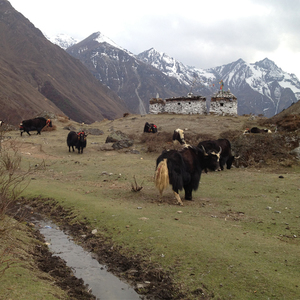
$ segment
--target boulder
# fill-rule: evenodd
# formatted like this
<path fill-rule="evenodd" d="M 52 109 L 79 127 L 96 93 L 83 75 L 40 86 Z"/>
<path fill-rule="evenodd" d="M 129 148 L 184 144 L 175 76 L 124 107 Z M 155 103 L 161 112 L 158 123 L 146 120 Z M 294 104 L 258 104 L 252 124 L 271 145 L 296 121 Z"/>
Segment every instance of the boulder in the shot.
<path fill-rule="evenodd" d="M 106 143 L 111 143 L 111 142 L 113 143 L 124 140 L 130 140 L 128 136 L 122 132 L 120 131 L 114 131 L 109 135 L 108 136 L 106 140 Z"/>
<path fill-rule="evenodd" d="M 113 146 L 112 144 L 113 149 L 118 150 L 120 149 L 127 148 L 131 147 L 133 145 L 133 141 L 131 140 L 122 140 L 118 141 L 114 143 L 113 142 Z"/>
<path fill-rule="evenodd" d="M 291 151 L 290 150 L 290 154 L 294 155 L 298 158 L 296 159 L 300 159 L 300 147 L 298 147 L 296 148 Z"/>

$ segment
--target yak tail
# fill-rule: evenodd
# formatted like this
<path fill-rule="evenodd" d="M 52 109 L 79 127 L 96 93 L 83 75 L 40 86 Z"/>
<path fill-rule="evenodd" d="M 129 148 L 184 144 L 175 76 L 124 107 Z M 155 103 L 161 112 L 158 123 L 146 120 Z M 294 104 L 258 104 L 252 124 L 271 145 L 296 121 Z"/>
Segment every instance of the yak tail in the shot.
<path fill-rule="evenodd" d="M 169 177 L 167 163 L 167 159 L 165 159 L 159 163 L 156 170 L 155 175 L 155 183 L 156 187 L 159 191 L 161 196 L 163 192 L 163 190 L 167 188 L 169 184 Z"/>

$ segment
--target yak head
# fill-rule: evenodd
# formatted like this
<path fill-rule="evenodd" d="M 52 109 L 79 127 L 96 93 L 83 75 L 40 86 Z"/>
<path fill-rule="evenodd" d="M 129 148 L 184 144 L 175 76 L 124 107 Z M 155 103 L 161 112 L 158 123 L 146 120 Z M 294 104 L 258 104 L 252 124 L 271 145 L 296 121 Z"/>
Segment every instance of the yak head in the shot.
<path fill-rule="evenodd" d="M 46 124 L 46 126 L 52 127 L 52 121 L 49 119 L 47 119 Z"/>
<path fill-rule="evenodd" d="M 203 145 L 202 145 L 200 150 L 202 150 L 203 155 L 202 162 L 203 160 L 202 168 L 206 170 L 208 169 L 212 171 L 219 171 L 220 169 L 220 165 L 219 160 L 220 162 L 220 157 L 222 150 L 222 149 L 220 146 L 218 152 L 213 150 L 206 151 Z"/>
<path fill-rule="evenodd" d="M 79 132 L 77 134 L 78 141 L 83 143 L 84 142 L 86 141 L 87 134 L 83 131 Z"/>
<path fill-rule="evenodd" d="M 178 128 L 179 129 L 174 130 L 173 137 L 173 142 L 175 145 L 178 141 L 181 145 L 187 144 L 186 143 L 184 139 L 184 132 L 183 130 Z"/>

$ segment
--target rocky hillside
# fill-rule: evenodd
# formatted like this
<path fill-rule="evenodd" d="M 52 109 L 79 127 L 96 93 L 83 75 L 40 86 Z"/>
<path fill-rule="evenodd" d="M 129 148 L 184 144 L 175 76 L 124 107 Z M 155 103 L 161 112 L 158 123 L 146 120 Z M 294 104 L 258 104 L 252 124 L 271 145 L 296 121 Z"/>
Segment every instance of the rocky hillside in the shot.
<path fill-rule="evenodd" d="M 7 0 L 0 0 L 0 79 L 1 83 L 0 96 L 0 118 L 6 122 L 17 125 L 23 119 L 31 118 L 44 111 L 48 111 L 60 114 L 64 114 L 76 121 L 89 123 L 106 118 L 111 119 L 121 116 L 127 110 L 124 103 L 117 94 L 97 80 L 80 61 L 76 60 L 62 49 L 48 41 L 39 29 L 35 28 L 33 24 L 21 14 L 16 11 Z"/>

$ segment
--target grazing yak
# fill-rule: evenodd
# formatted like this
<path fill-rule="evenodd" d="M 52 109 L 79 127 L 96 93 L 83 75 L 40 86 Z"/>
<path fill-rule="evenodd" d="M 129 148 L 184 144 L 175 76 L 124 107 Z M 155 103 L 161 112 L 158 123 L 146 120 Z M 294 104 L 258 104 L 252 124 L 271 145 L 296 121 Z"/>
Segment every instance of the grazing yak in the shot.
<path fill-rule="evenodd" d="M 204 146 L 207 150 L 214 151 L 219 151 L 219 149 L 221 149 L 220 160 L 219 162 L 221 171 L 222 170 L 224 170 L 224 165 L 226 164 L 227 169 L 230 169 L 235 158 L 231 150 L 231 144 L 229 140 L 227 139 L 220 139 L 216 140 L 213 140 L 203 141 L 198 144 L 198 147 Z"/>
<path fill-rule="evenodd" d="M 74 147 L 78 149 L 78 153 L 83 153 L 83 148 L 87 147 L 86 146 L 86 140 L 87 134 L 83 131 L 77 133 L 73 131 L 70 131 L 67 137 L 67 144 L 69 148 L 69 152 L 71 152 L 71 146 L 74 153 Z"/>
<path fill-rule="evenodd" d="M 243 133 L 243 134 L 254 133 L 272 133 L 271 130 L 267 129 L 261 129 L 257 127 L 253 127 L 250 129 L 246 129 Z"/>
<path fill-rule="evenodd" d="M 160 156 L 159 156 L 156 161 L 155 184 L 160 193 L 160 201 L 161 201 L 163 190 L 170 184 L 171 184 L 178 204 L 183 205 L 178 191 L 184 189 L 185 193 L 185 200 L 192 200 L 192 191 L 198 189 L 201 174 L 203 169 L 210 169 L 214 171 L 219 168 L 219 162 L 220 152 L 206 151 L 204 147 L 199 148 L 197 147 L 188 146 L 181 150 L 164 150 Z"/>
<path fill-rule="evenodd" d="M 178 128 L 179 129 L 174 130 L 173 137 L 172 136 L 173 144 L 176 144 L 178 142 L 182 145 L 186 145 L 186 142 L 184 138 L 184 132 L 183 130 Z"/>
<path fill-rule="evenodd" d="M 41 130 L 46 126 L 52 127 L 52 123 L 50 119 L 46 119 L 42 117 L 38 117 L 36 118 L 27 120 L 23 120 L 20 124 L 20 132 L 22 137 L 23 132 L 27 132 L 29 136 L 30 135 L 29 131 L 37 131 L 37 134 L 41 134 Z"/>

